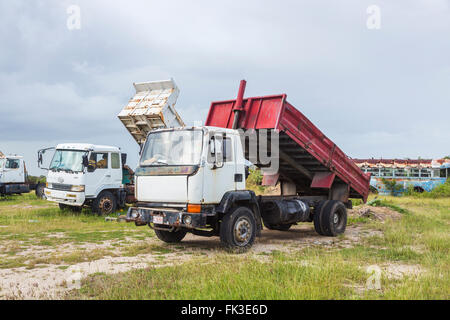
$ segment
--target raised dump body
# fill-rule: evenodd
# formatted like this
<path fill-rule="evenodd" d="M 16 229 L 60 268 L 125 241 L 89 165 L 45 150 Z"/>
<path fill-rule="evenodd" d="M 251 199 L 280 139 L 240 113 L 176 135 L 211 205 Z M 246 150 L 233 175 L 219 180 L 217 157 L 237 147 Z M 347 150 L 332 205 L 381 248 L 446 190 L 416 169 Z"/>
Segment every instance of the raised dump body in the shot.
<path fill-rule="evenodd" d="M 278 181 L 287 185 L 295 185 L 295 194 L 302 196 L 326 196 L 327 198 L 347 202 L 349 197 L 367 199 L 369 190 L 370 175 L 364 173 L 345 154 L 341 149 L 328 138 L 309 120 L 286 100 L 287 94 L 285 94 L 243 99 L 241 104 L 240 99 L 223 101 L 212 102 L 206 122 L 206 126 L 230 128 L 240 128 L 245 130 L 274 129 L 279 133 L 279 153 L 280 167 L 278 173 L 270 176 L 265 176 L 263 180 L 266 185 L 274 184 Z M 233 127 L 236 110 L 239 115 L 236 123 Z"/>
<path fill-rule="evenodd" d="M 139 145 L 145 142 L 147 135 L 150 131 L 161 128 L 172 127 L 183 127 L 184 123 L 174 108 L 179 94 L 179 90 L 172 78 L 171 79 L 168 80 L 138 83 L 134 83 L 136 93 L 133 97 L 119 114 L 118 117 Z"/>

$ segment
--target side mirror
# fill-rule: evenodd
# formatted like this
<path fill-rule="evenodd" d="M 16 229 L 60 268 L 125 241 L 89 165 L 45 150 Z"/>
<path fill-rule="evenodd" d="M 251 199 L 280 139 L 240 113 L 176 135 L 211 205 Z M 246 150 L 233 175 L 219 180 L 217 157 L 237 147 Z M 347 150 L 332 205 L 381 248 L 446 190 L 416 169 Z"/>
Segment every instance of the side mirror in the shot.
<path fill-rule="evenodd" d="M 215 166 L 216 168 L 220 168 L 223 167 L 224 163 L 223 154 L 223 136 L 219 135 L 216 135 L 214 140 L 215 158 Z"/>

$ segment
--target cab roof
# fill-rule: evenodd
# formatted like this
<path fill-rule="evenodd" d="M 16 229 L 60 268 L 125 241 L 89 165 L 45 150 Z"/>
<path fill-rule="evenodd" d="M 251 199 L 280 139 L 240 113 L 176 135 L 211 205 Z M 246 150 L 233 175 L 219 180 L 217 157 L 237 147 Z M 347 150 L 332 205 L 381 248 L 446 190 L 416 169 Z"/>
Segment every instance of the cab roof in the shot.
<path fill-rule="evenodd" d="M 85 143 L 64 143 L 56 145 L 56 149 L 73 150 L 92 151 L 96 151 L 101 152 L 99 151 L 108 152 L 120 152 L 120 148 L 118 147 L 113 146 L 97 145 Z"/>

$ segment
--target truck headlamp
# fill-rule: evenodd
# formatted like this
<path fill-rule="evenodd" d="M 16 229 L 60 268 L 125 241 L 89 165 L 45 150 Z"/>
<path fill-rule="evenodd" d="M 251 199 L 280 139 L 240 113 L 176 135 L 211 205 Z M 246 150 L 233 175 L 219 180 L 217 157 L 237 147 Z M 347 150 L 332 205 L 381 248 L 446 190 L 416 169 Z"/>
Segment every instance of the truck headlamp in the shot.
<path fill-rule="evenodd" d="M 85 190 L 85 185 L 72 185 L 71 190 L 73 192 L 84 192 Z"/>
<path fill-rule="evenodd" d="M 50 189 L 52 189 L 52 183 L 46 183 L 46 187 Z"/>
<path fill-rule="evenodd" d="M 185 215 L 183 218 L 183 220 L 184 224 L 189 225 L 192 223 L 192 217 L 189 215 Z"/>

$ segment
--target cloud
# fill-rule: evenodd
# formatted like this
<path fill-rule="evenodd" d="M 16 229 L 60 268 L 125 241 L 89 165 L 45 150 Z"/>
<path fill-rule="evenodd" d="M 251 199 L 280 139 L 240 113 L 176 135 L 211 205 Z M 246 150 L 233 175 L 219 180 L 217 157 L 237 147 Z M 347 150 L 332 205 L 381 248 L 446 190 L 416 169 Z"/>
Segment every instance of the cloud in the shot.
<path fill-rule="evenodd" d="M 0 3 L 0 41 L 4 44 L 0 53 L 0 151 L 21 153 L 31 158 L 31 169 L 35 170 L 34 159 L 36 149 L 45 145 L 65 141 L 79 141 L 119 145 L 128 152 L 133 163 L 137 161 L 137 147 L 116 116 L 134 93 L 132 83 L 173 77 L 182 91 L 176 108 L 188 125 L 205 118 L 211 101 L 235 97 L 239 79 L 248 79 L 247 96 L 287 92 L 289 101 L 307 116 L 348 154 L 354 156 L 415 157 L 438 157 L 449 153 L 448 137 L 450 61 L 450 42 L 446 41 L 450 30 L 450 2 L 443 0 L 377 1 L 381 11 L 381 30 L 366 29 L 366 9 L 373 1 L 243 1 L 91 1 L 74 1 L 17 1 Z M 68 31 L 66 7 L 75 3 L 81 7 L 81 30 Z"/>

